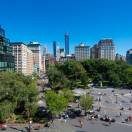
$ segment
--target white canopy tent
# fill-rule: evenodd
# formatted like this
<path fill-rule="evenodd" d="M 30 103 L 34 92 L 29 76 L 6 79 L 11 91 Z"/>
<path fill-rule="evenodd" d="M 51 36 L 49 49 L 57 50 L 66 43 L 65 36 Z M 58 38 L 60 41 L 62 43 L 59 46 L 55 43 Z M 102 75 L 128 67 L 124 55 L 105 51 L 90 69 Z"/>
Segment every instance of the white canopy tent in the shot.
<path fill-rule="evenodd" d="M 77 89 L 75 89 L 73 90 L 74 96 L 79 96 L 86 95 L 86 90 L 79 88 Z"/>

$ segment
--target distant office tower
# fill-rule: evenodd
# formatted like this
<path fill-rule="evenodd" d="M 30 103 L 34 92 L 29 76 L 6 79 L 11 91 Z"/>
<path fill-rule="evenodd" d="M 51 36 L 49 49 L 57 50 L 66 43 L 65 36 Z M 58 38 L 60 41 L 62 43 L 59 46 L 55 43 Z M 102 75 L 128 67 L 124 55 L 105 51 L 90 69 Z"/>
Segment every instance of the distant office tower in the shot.
<path fill-rule="evenodd" d="M 41 63 L 42 69 L 41 70 L 44 74 L 46 71 L 45 62 L 45 58 L 47 51 L 46 47 L 45 46 L 41 46 Z"/>
<path fill-rule="evenodd" d="M 104 40 L 100 40 L 98 44 L 99 48 L 98 46 L 98 58 L 111 60 L 115 60 L 115 46 L 112 39 L 102 39 Z"/>
<path fill-rule="evenodd" d="M 85 60 L 90 59 L 90 47 L 88 46 L 83 45 L 85 44 L 80 44 L 80 45 L 75 47 L 75 57 L 77 61 Z"/>
<path fill-rule="evenodd" d="M 34 73 L 38 73 L 36 74 L 40 75 L 40 71 L 42 70 L 42 64 L 41 66 L 42 63 L 41 58 L 42 60 L 41 51 L 41 45 L 37 42 L 31 42 L 27 45 L 28 47 L 33 53 L 34 69 Z"/>
<path fill-rule="evenodd" d="M 56 60 L 56 48 L 57 44 L 56 46 L 56 41 L 53 41 L 53 55 Z"/>
<path fill-rule="evenodd" d="M 98 51 L 99 47 L 98 44 L 96 44 L 90 49 L 91 51 L 91 59 L 95 59 L 98 58 Z"/>
<path fill-rule="evenodd" d="M 25 75 L 32 75 L 33 73 L 33 55 L 32 51 L 28 49 L 28 48 L 24 43 L 20 42 L 14 42 L 9 44 L 13 47 L 13 54 L 15 58 L 15 71 L 21 73 L 23 73 Z"/>
<path fill-rule="evenodd" d="M 46 71 L 46 66 L 45 59 L 45 55 L 42 55 L 42 72 L 45 73 Z"/>
<path fill-rule="evenodd" d="M 117 53 L 115 57 L 116 62 L 117 61 L 120 61 L 122 56 L 121 55 Z"/>
<path fill-rule="evenodd" d="M 125 56 L 121 55 L 117 53 L 115 57 L 115 60 L 118 61 L 126 61 L 126 60 Z"/>
<path fill-rule="evenodd" d="M 56 61 L 59 61 L 61 56 L 60 51 L 60 49 L 57 45 L 56 54 Z"/>
<path fill-rule="evenodd" d="M 67 32 L 65 35 L 65 55 L 69 55 L 69 36 Z"/>
<path fill-rule="evenodd" d="M 49 53 L 47 53 L 45 57 L 45 61 L 46 69 L 49 65 L 50 64 L 54 64 L 55 61 L 53 56 Z"/>
<path fill-rule="evenodd" d="M 73 61 L 74 60 L 75 62 L 75 55 L 73 54 L 69 55 L 63 57 L 60 57 L 60 58 L 59 62 L 63 63 L 67 61 Z"/>
<path fill-rule="evenodd" d="M 60 48 L 60 57 L 64 57 L 65 56 L 64 49 L 62 48 Z"/>
<path fill-rule="evenodd" d="M 10 40 L 5 37 L 5 30 L 1 28 L 1 25 L 0 27 L 0 71 L 15 71 L 15 67 L 14 58 L 12 50 L 12 47 L 8 44 L 10 44 Z"/>
<path fill-rule="evenodd" d="M 47 48 L 45 46 L 41 45 L 40 47 L 41 53 L 41 55 L 45 56 L 47 52 Z"/>
<path fill-rule="evenodd" d="M 132 65 L 132 49 L 131 49 L 127 51 L 126 58 L 128 64 Z"/>

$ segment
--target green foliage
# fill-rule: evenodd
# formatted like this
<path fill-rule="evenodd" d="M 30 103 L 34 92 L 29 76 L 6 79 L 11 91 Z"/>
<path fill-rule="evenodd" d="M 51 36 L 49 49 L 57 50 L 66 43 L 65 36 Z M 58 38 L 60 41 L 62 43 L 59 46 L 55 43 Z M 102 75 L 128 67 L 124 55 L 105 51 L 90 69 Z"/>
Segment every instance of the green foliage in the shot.
<path fill-rule="evenodd" d="M 3 102 L 5 103 L 0 103 L 0 122 L 6 122 L 6 119 L 9 118 L 12 113 L 13 113 L 12 108 L 12 104 L 11 103 Z"/>
<path fill-rule="evenodd" d="M 21 74 L 6 72 L 1 72 L 0 77 L 0 112 L 0 119 L 1 121 L 5 121 L 8 117 L 9 118 L 12 113 L 21 114 L 25 114 L 23 115 L 29 117 L 33 115 L 32 112 L 34 113 L 33 111 L 37 101 L 37 98 L 38 92 L 36 88 L 36 84 L 35 80 L 32 80 L 32 78 L 28 76 L 25 76 Z"/>
<path fill-rule="evenodd" d="M 92 109 L 93 107 L 93 97 L 92 97 L 88 95 L 85 95 L 81 96 L 80 100 L 80 104 L 83 109 L 84 107 L 85 112 Z"/>
<path fill-rule="evenodd" d="M 72 88 L 77 86 L 77 82 L 81 82 L 81 85 L 87 86 L 89 78 L 88 80 L 88 78 L 86 72 L 81 63 L 74 61 L 69 61 L 62 64 L 57 63 L 56 65 L 50 65 L 47 71 L 47 76 L 48 74 L 49 81 L 52 87 L 52 88 L 57 89 L 61 88 L 61 89 L 65 87 Z"/>
<path fill-rule="evenodd" d="M 118 62 L 114 61 L 110 61 L 101 59 L 96 59 L 98 60 L 91 60 L 83 61 L 82 64 L 87 72 L 89 74 L 87 74 L 90 79 L 91 77 L 91 81 L 92 79 L 94 83 L 99 84 L 100 82 L 101 81 L 106 84 L 105 82 L 109 82 L 107 84 L 107 86 L 119 87 L 123 85 L 124 84 L 128 83 L 128 78 L 127 80 L 128 74 L 126 77 L 126 72 L 125 74 L 127 68 L 132 67 L 128 65 L 124 62 L 116 61 Z"/>
<path fill-rule="evenodd" d="M 64 89 L 60 91 L 60 95 L 64 96 L 68 101 L 69 102 L 75 101 L 74 100 L 74 95 L 73 91 L 67 88 Z"/>
<path fill-rule="evenodd" d="M 132 66 L 129 65 L 124 62 L 116 61 L 110 61 L 102 59 L 90 59 L 92 60 L 81 61 L 83 62 L 72 61 L 68 61 L 62 64 L 58 63 L 54 65 L 49 66 L 49 68 L 47 72 L 48 74 L 49 80 L 53 88 L 61 89 L 65 87 L 72 89 L 73 88 L 82 87 L 87 88 L 87 87 L 89 83 L 93 83 L 97 85 L 98 85 L 99 88 L 101 83 L 106 86 L 119 87 L 124 86 L 131 87 L 132 78 L 131 73 Z"/>
<path fill-rule="evenodd" d="M 49 81 L 53 89 L 55 89 L 55 90 L 60 88 L 67 87 L 69 85 L 69 81 L 60 70 L 57 69 L 55 65 L 50 65 L 47 71 L 47 74 L 49 78 Z"/>
<path fill-rule="evenodd" d="M 50 91 L 48 91 L 45 96 L 46 102 L 47 105 L 49 110 L 52 114 L 53 115 L 55 116 L 59 114 L 64 111 L 68 104 L 68 103 L 67 99 L 63 96 L 55 93 L 56 92 Z"/>

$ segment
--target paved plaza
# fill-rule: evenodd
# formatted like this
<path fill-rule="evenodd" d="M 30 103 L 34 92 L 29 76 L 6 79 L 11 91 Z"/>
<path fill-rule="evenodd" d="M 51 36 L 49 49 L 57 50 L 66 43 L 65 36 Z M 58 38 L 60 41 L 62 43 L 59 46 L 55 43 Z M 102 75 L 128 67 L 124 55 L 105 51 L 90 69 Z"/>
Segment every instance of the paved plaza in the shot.
<path fill-rule="evenodd" d="M 54 125 L 49 128 L 45 128 L 42 126 L 43 127 L 39 130 L 32 130 L 32 132 L 132 132 L 132 122 L 125 122 L 125 120 L 128 116 L 132 116 L 132 109 L 131 111 L 132 103 L 132 96 L 130 92 L 130 90 L 114 90 L 110 88 L 108 89 L 95 89 L 95 88 L 90 90 L 91 95 L 94 97 L 94 111 L 99 115 L 99 119 L 95 120 L 87 120 L 87 118 L 86 117 L 82 118 L 83 120 L 83 126 L 84 127 L 80 128 L 79 119 L 79 117 L 78 117 L 74 119 L 69 119 L 66 123 L 59 120 L 55 120 Z M 24 128 L 28 125 L 20 126 L 16 126 L 10 125 L 6 131 L 4 132 L 26 132 L 28 131 Z M 116 122 L 114 123 L 109 124 L 108 122 L 100 121 L 100 117 L 104 116 L 105 115 L 106 115 L 116 120 Z M 97 112 L 96 110 L 100 107 L 101 107 L 101 111 Z M 120 109 L 123 108 L 123 110 Z"/>

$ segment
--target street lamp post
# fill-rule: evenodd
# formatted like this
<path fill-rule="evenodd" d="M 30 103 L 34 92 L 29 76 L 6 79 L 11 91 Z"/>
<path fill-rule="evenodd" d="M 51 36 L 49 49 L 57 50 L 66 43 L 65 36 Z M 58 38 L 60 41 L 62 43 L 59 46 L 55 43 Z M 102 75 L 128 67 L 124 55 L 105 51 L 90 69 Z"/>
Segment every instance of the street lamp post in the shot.
<path fill-rule="evenodd" d="M 118 94 L 115 94 L 116 98 L 116 105 L 118 102 Z"/>
<path fill-rule="evenodd" d="M 32 127 L 31 129 L 32 125 L 32 121 L 30 119 L 29 123 L 29 127 L 28 131 L 31 132 L 31 131 Z"/>

